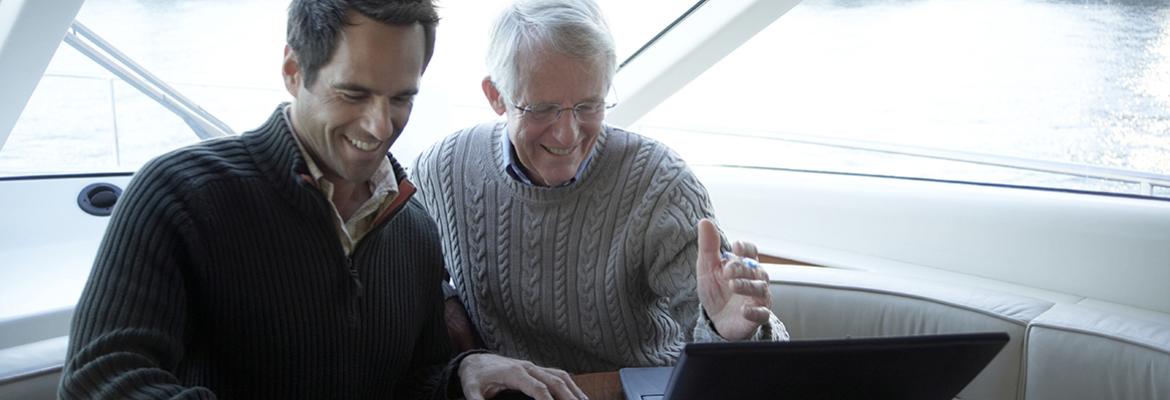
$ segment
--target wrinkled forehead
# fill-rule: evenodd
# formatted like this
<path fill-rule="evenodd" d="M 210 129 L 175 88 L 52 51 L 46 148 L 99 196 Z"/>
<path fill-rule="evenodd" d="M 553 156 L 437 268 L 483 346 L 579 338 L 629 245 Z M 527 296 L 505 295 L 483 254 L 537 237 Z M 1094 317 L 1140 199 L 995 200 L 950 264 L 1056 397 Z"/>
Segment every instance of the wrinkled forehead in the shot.
<path fill-rule="evenodd" d="M 611 76 L 607 73 L 604 56 L 586 57 L 575 57 L 558 52 L 541 49 L 522 49 L 517 54 L 517 73 L 515 85 L 516 92 L 515 97 L 533 102 L 546 102 L 572 104 L 583 101 L 604 99 L 610 85 Z"/>

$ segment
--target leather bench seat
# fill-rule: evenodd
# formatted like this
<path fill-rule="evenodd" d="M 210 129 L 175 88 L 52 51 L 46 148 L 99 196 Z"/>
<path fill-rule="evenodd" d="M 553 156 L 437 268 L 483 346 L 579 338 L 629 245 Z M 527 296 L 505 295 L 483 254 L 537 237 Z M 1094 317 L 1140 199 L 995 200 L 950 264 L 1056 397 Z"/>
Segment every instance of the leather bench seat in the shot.
<path fill-rule="evenodd" d="M 938 270 L 916 276 L 874 271 L 786 265 L 765 265 L 770 277 L 775 312 L 784 320 L 793 339 L 896 336 L 989 331 L 1006 331 L 1011 339 L 1004 349 L 974 381 L 957 396 L 962 399 L 1094 400 L 1101 399 L 1170 399 L 1170 314 L 1093 299 L 1035 289 L 952 272 Z"/>
<path fill-rule="evenodd" d="M 1028 330 L 1027 349 L 1026 398 L 1040 400 L 1093 399 L 1170 399 L 1170 316 L 1120 305 L 1085 302 L 1081 304 L 1059 304 L 1032 321 Z"/>
<path fill-rule="evenodd" d="M 16 346 L 0 349 L 0 399 L 18 399 L 27 400 L 54 399 L 60 376 L 60 368 L 64 361 L 68 343 L 68 335 Z"/>

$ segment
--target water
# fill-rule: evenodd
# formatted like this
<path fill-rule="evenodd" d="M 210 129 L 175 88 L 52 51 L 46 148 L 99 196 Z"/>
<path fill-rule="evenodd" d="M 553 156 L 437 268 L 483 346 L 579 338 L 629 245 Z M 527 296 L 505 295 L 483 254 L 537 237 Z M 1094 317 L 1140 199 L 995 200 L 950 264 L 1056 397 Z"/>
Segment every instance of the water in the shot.
<path fill-rule="evenodd" d="M 76 19 L 238 132 L 257 127 L 279 102 L 290 100 L 281 80 L 287 0 L 87 0 Z M 0 176 L 103 171 L 131 171 L 159 153 L 197 140 L 183 122 L 67 45 L 61 46 L 0 154 Z M 441 18 L 436 55 L 427 71 L 411 122 L 394 149 L 400 160 L 409 162 L 415 154 L 442 136 L 473 123 L 496 118 L 484 101 L 479 82 L 486 73 L 483 64 L 490 21 L 509 0 L 439 0 Z M 603 8 L 613 11 L 610 20 L 618 37 L 619 58 L 629 54 L 692 5 L 691 0 L 657 0 L 653 2 L 629 2 L 621 0 L 599 0 Z"/>
<path fill-rule="evenodd" d="M 767 141 L 748 141 L 692 132 L 816 135 L 1115 167 L 1170 175 L 1170 10 L 1167 1 L 915 0 L 806 0 L 639 122 L 637 130 L 664 139 L 695 162 L 740 163 L 778 167 L 994 181 L 1132 192 L 1134 185 L 1111 182 L 1076 183 L 1065 177 Z M 89 0 L 77 18 L 239 132 L 260 124 L 277 102 L 289 100 L 279 77 L 286 2 L 267 0 Z M 64 45 L 0 154 L 0 175 L 133 169 L 159 152 L 196 140 L 182 122 Z M 479 92 L 485 33 L 499 1 L 443 0 L 439 47 L 427 75 L 413 118 L 394 152 L 404 159 L 455 129 L 494 117 Z M 687 0 L 664 2 L 603 2 L 616 32 L 620 53 L 626 54 L 689 6 Z"/>
<path fill-rule="evenodd" d="M 693 137 L 692 131 L 731 133 L 813 135 L 1114 167 L 1170 175 L 1170 5 L 1164 1 L 1103 1 L 963 0 L 907 1 L 807 0 L 659 107 L 642 125 L 678 148 L 694 147 L 690 157 L 712 163 L 743 163 L 800 169 L 829 170 L 941 178 L 987 180 L 983 173 L 1014 183 L 1048 185 L 1067 178 L 1018 173 L 1013 177 L 978 167 L 941 166 L 919 160 L 895 159 L 892 167 L 862 160 L 869 155 L 771 142 L 739 143 L 738 150 L 711 151 L 712 143 L 739 140 L 714 137 Z M 1131 193 L 1132 185 L 1090 181 L 1087 188 L 1113 187 Z"/>

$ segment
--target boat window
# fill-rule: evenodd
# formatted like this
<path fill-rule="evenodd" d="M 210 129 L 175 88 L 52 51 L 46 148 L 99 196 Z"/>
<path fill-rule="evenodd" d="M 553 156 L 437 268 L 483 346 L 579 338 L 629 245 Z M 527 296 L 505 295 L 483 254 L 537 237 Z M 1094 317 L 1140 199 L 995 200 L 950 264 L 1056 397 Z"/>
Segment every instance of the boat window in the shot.
<path fill-rule="evenodd" d="M 487 73 L 484 59 L 488 45 L 487 35 L 496 15 L 513 0 L 440 0 L 440 24 L 435 55 L 424 77 L 423 86 L 409 125 L 391 150 L 396 156 L 407 163 L 437 140 L 460 129 L 497 118 L 484 98 L 480 82 Z M 651 2 L 618 0 L 596 0 L 605 14 L 614 36 L 618 62 L 626 59 L 696 4 L 696 0 L 659 0 Z"/>
<path fill-rule="evenodd" d="M 259 126 L 279 102 L 291 100 L 283 86 L 280 75 L 288 2 L 267 0 L 87 0 L 76 18 L 88 30 L 218 121 L 237 134 Z M 184 118 L 63 41 L 0 152 L 0 176 L 134 171 L 144 162 L 164 152 L 201 139 Z M 496 13 L 511 0 L 440 0 L 440 22 L 436 53 L 427 72 L 410 124 L 392 150 L 407 166 L 416 154 L 439 138 L 469 124 L 496 118 L 483 98 L 479 82 L 486 73 L 483 60 L 487 42 L 486 35 Z M 695 4 L 695 0 L 663 0 L 652 2 L 599 0 L 615 34 L 619 61 L 626 58 Z M 158 90 L 150 81 L 144 84 Z"/>
<path fill-rule="evenodd" d="M 163 83 L 228 125 L 236 133 L 258 126 L 277 104 L 287 98 L 279 74 L 283 47 L 285 6 L 273 1 L 192 1 L 87 0 L 75 20 Z M 183 119 L 63 40 L 0 153 L 0 176 L 133 171 L 146 161 L 162 153 L 200 139 Z M 158 91 L 157 82 L 142 81 L 152 89 Z"/>
<path fill-rule="evenodd" d="M 1170 5 L 1161 0 L 999 0 L 983 1 L 805 0 L 640 120 L 633 128 L 668 143 L 694 164 L 820 171 L 986 183 L 1170 197 L 1170 183 Z"/>

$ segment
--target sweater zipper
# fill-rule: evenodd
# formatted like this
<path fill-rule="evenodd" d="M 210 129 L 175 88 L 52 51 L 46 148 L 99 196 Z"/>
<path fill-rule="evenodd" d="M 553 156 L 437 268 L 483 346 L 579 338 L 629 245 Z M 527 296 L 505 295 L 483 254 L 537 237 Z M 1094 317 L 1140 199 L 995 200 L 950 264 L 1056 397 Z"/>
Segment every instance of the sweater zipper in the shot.
<path fill-rule="evenodd" d="M 353 259 L 352 255 L 346 255 L 347 268 L 350 276 L 350 287 L 351 291 L 349 309 L 349 317 L 351 325 L 357 325 L 359 317 L 358 310 L 359 301 L 363 295 L 364 287 L 362 283 L 356 266 Z"/>
<path fill-rule="evenodd" d="M 393 217 L 398 214 L 415 192 L 413 185 L 408 181 L 404 179 L 399 182 L 400 198 L 396 205 L 384 211 L 378 218 L 366 237 L 354 245 L 351 253 L 345 256 L 347 268 L 350 276 L 350 289 L 351 293 L 348 310 L 350 324 L 356 326 L 359 321 L 358 309 L 359 301 L 364 293 L 364 286 L 359 275 L 353 256 L 359 253 L 360 249 L 368 239 L 370 235 L 381 230 L 389 221 Z"/>

